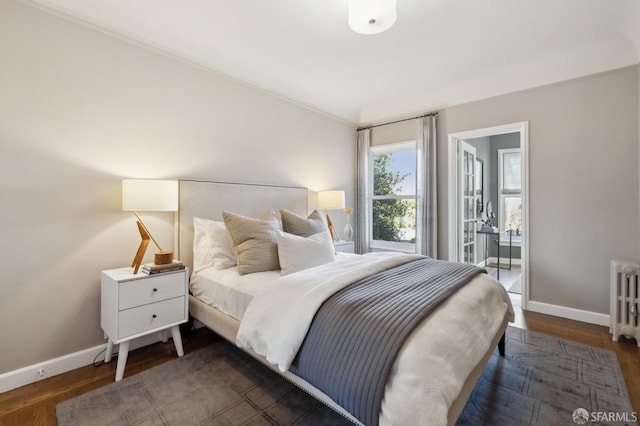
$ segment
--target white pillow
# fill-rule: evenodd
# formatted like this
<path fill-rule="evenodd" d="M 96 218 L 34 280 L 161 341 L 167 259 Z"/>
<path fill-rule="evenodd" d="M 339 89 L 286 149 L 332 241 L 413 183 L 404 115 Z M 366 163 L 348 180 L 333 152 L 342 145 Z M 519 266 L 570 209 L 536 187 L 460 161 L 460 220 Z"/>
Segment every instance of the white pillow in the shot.
<path fill-rule="evenodd" d="M 227 232 L 223 222 L 216 221 L 194 217 L 194 248 L 193 263 L 194 273 L 206 268 L 212 266 L 216 269 L 224 269 L 235 266 L 236 262 L 227 236 Z"/>
<path fill-rule="evenodd" d="M 334 261 L 335 261 L 335 251 L 331 237 L 328 232 L 321 232 L 307 237 L 303 237 L 287 233 L 281 231 L 277 231 L 279 261 L 281 270 L 281 275 L 287 275 L 302 270 Z"/>
<path fill-rule="evenodd" d="M 194 225 L 193 258 L 193 272 L 197 272 L 208 267 L 213 266 L 213 260 L 210 247 L 206 233 L 206 224 L 207 220 L 194 217 L 193 223 Z"/>
<path fill-rule="evenodd" d="M 208 238 L 211 249 L 211 253 L 213 258 L 213 266 L 217 269 L 225 269 L 236 266 L 236 260 L 228 237 L 228 233 L 224 222 L 214 221 L 206 227 L 206 234 Z"/>

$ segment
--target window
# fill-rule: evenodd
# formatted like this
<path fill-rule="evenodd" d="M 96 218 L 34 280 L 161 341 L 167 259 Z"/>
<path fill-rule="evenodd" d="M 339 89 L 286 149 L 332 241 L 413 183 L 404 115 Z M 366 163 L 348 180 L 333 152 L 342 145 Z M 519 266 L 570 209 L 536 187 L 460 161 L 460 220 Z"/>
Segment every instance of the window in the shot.
<path fill-rule="evenodd" d="M 371 147 L 371 174 L 373 192 L 370 200 L 372 217 L 371 224 L 371 248 L 376 249 L 415 252 L 416 228 L 416 141 L 404 142 Z"/>
<path fill-rule="evenodd" d="M 521 161 L 521 154 L 519 148 L 512 149 L 499 149 L 498 154 L 499 168 L 498 166 L 499 227 L 500 231 L 512 231 L 512 241 L 517 243 L 521 241 L 522 224 Z M 501 237 L 501 241 L 509 241 L 509 235 L 504 233 Z"/>

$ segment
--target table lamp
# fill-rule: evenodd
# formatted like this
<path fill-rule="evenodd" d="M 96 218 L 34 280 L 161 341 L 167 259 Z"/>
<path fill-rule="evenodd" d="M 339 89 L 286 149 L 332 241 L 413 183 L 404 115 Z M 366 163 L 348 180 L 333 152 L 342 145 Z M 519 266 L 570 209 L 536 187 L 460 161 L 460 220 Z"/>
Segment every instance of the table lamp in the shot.
<path fill-rule="evenodd" d="M 178 182 L 169 180 L 127 179 L 122 179 L 122 211 L 132 211 L 137 219 L 137 224 L 142 240 L 131 266 L 134 268 L 134 274 L 137 274 L 148 245 L 151 238 L 158 250 L 154 258 L 154 264 L 168 264 L 173 262 L 173 252 L 163 250 L 144 224 L 137 212 L 174 212 L 178 210 Z"/>
<path fill-rule="evenodd" d="M 318 192 L 317 207 L 325 210 L 326 217 L 327 223 L 331 236 L 334 241 L 337 241 L 337 238 L 334 232 L 333 225 L 329 215 L 328 210 L 345 209 L 345 191 L 337 190 L 332 191 L 324 191 Z"/>

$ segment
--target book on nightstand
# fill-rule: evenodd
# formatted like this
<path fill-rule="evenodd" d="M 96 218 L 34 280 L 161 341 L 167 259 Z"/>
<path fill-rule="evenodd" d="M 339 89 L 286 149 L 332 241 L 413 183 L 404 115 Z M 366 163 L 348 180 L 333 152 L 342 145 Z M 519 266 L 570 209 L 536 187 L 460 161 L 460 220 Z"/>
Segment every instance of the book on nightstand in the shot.
<path fill-rule="evenodd" d="M 171 263 L 162 265 L 157 265 L 153 263 L 147 263 L 142 266 L 141 271 L 142 272 L 149 275 L 185 269 L 185 265 L 179 260 L 175 260 Z"/>

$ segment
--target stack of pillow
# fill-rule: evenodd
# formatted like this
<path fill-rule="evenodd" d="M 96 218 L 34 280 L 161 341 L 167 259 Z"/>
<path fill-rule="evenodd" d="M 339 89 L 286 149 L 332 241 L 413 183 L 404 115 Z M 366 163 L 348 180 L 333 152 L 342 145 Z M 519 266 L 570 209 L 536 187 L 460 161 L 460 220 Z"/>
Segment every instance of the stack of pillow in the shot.
<path fill-rule="evenodd" d="M 194 217 L 194 273 L 211 266 L 217 269 L 224 269 L 236 266 L 240 275 L 280 269 L 283 276 L 305 269 L 335 261 L 335 249 L 325 221 L 317 210 L 306 217 L 284 210 L 280 210 L 280 220 L 274 211 L 269 211 L 258 219 L 248 217 L 225 211 L 223 213 L 224 223 Z"/>

